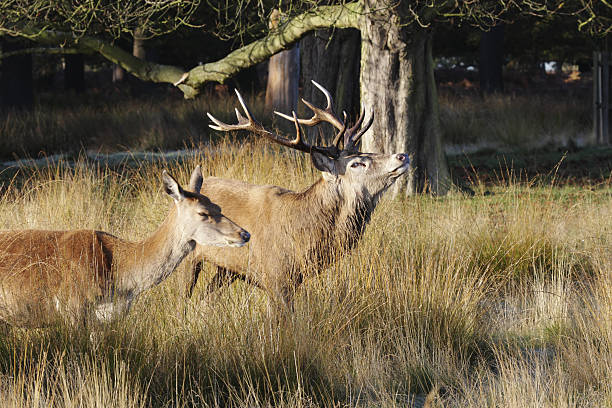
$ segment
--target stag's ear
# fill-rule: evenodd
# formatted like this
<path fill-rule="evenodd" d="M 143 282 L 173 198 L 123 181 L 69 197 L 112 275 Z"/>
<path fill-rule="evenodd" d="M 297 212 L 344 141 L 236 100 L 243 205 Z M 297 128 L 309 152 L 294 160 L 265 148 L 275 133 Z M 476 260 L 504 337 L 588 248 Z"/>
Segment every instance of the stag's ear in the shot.
<path fill-rule="evenodd" d="M 201 169 L 199 164 L 194 170 L 191 175 L 189 186 L 190 191 L 192 191 L 199 194 L 202 186 L 203 180 Z"/>
<path fill-rule="evenodd" d="M 331 178 L 335 178 L 337 175 L 335 160 L 319 152 L 313 151 L 311 154 L 311 159 L 313 164 L 319 171 L 323 172 L 323 177 L 326 179 Z"/>
<path fill-rule="evenodd" d="M 170 195 L 177 203 L 185 198 L 184 191 L 175 179 L 164 170 L 162 176 L 164 186 L 166 193 Z"/>

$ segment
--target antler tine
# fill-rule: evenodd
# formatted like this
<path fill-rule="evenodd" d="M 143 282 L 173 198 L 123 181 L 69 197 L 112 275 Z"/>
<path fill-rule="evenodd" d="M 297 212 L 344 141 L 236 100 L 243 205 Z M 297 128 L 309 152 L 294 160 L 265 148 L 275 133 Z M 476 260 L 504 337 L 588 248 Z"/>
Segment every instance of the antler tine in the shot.
<path fill-rule="evenodd" d="M 310 153 L 313 149 L 321 152 L 327 154 L 327 150 L 309 145 L 304 142 L 302 131 L 299 125 L 299 121 L 294 111 L 293 116 L 292 120 L 295 124 L 296 128 L 296 137 L 292 140 L 280 136 L 267 130 L 258 122 L 254 118 L 240 93 L 236 90 L 238 98 L 246 117 L 242 116 L 239 110 L 235 107 L 235 111 L 238 123 L 233 125 L 225 123 L 217 119 L 212 114 L 208 113 L 206 114 L 214 124 L 208 125 L 213 129 L 221 131 L 246 130 L 253 132 L 281 145 L 305 152 Z"/>
<path fill-rule="evenodd" d="M 343 126 L 340 130 L 336 135 L 332 143 L 332 145 L 338 148 L 339 148 L 339 144 L 343 139 L 343 137 L 346 131 L 346 122 L 347 116 L 346 111 L 343 111 L 343 118 L 344 118 L 343 122 Z"/>
<path fill-rule="evenodd" d="M 296 131 L 296 136 L 294 140 L 290 142 L 293 145 L 305 145 L 302 138 L 302 133 L 298 118 L 295 112 L 296 111 L 292 111 L 293 120 L 295 125 Z"/>
<path fill-rule="evenodd" d="M 371 117 L 366 123 L 356 134 L 354 133 L 362 123 L 365 116 L 365 110 L 362 110 L 360 117 L 355 126 L 352 127 L 346 135 L 345 138 L 344 151 L 353 151 L 363 135 L 371 126 L 373 122 L 374 116 L 374 112 L 372 111 Z"/>
<path fill-rule="evenodd" d="M 362 123 L 365 116 L 365 110 L 362 109 L 359 117 L 355 124 L 345 133 L 344 138 L 344 150 L 349 150 L 354 146 L 351 141 L 354 136 L 356 131 L 358 130 Z"/>
<path fill-rule="evenodd" d="M 258 127 L 258 122 L 254 121 L 250 112 L 239 91 L 235 89 L 237 95 L 240 103 L 246 115 L 246 118 L 242 116 L 242 115 L 236 107 L 235 112 L 238 122 L 237 124 L 233 125 L 228 124 L 221 121 L 215 118 L 211 113 L 207 113 L 208 118 L 216 125 L 209 125 L 212 129 L 221 131 L 240 130 L 255 130 L 251 128 Z"/>
<path fill-rule="evenodd" d="M 302 102 L 313 111 L 313 116 L 309 119 L 297 119 L 301 125 L 312 126 L 322 122 L 327 122 L 333 125 L 338 130 L 342 130 L 344 123 L 339 120 L 333 110 L 331 94 L 323 87 L 315 81 L 310 81 L 320 90 L 325 94 L 327 106 L 323 109 L 315 107 L 314 105 L 302 98 Z M 292 117 L 283 113 L 275 111 L 274 113 L 283 118 L 288 120 L 293 121 Z"/>
<path fill-rule="evenodd" d="M 332 108 L 332 99 L 331 95 L 328 90 L 314 80 L 310 80 L 319 90 L 323 92 L 326 98 L 327 104 L 325 110 L 331 110 Z"/>
<path fill-rule="evenodd" d="M 348 133 L 352 135 L 353 134 L 360 128 L 363 121 L 365 117 L 365 109 L 362 109 L 359 117 L 354 126 L 349 129 Z"/>
<path fill-rule="evenodd" d="M 250 122 L 254 122 L 252 115 L 242 97 L 238 89 L 235 89 L 235 92 L 244 111 L 247 117 L 247 118 Z M 236 112 L 238 112 L 237 110 L 236 108 Z"/>
<path fill-rule="evenodd" d="M 366 133 L 373 123 L 374 117 L 374 111 L 372 111 L 371 116 L 370 118 L 357 134 L 352 138 L 353 144 L 354 145 L 356 145 L 364 134 Z"/>

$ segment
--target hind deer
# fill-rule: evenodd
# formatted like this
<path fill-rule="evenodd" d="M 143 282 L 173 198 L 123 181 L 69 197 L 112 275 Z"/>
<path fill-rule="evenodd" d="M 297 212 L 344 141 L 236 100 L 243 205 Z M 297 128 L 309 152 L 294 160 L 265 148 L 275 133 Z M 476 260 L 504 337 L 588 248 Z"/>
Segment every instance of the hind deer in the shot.
<path fill-rule="evenodd" d="M 314 167 L 321 171 L 322 177 L 303 191 L 296 192 L 275 186 L 249 184 L 241 181 L 215 178 L 205 178 L 203 185 L 210 198 L 221 206 L 226 214 L 251 231 L 253 238 L 249 247 L 234 251 L 225 249 L 198 246 L 194 254 L 194 264 L 186 290 L 186 296 L 190 298 L 205 260 L 216 265 L 216 273 L 205 290 L 209 294 L 237 279 L 241 279 L 269 292 L 275 300 L 280 300 L 291 310 L 294 293 L 303 280 L 306 269 L 314 269 L 315 273 L 326 267 L 334 256 L 345 252 L 357 243 L 381 196 L 409 167 L 409 158 L 405 153 L 387 154 L 363 153 L 358 150 L 359 140 L 372 124 L 373 117 L 362 127 L 364 111 L 351 129 L 346 126 L 346 113 L 341 121 L 332 109 L 332 97 L 325 88 L 313 81 L 327 98 L 327 108 L 321 109 L 301 99 L 314 113 L 310 119 L 298 119 L 294 112 L 292 117 L 276 112 L 279 116 L 294 121 L 296 132 L 295 139 L 290 140 L 265 129 L 252 115 L 238 91 L 237 95 L 246 117 L 236 109 L 237 124 L 226 124 L 207 114 L 213 123 L 209 127 L 223 131 L 246 130 L 266 138 L 275 143 L 310 154 Z M 308 145 L 304 140 L 300 125 L 314 126 L 323 122 L 331 123 L 338 131 L 331 146 Z"/>
<path fill-rule="evenodd" d="M 191 175 L 190 191 L 185 191 L 174 178 L 164 171 L 162 177 L 165 190 L 174 200 L 174 204 L 163 222 L 154 233 L 141 242 L 128 242 L 102 231 L 88 230 L 55 231 L 33 230 L 8 231 L 0 232 L 0 319 L 12 325 L 34 327 L 48 326 L 59 319 L 72 323 L 87 322 L 90 315 L 101 321 L 107 321 L 128 312 L 133 301 L 138 295 L 163 281 L 196 246 L 244 246 L 249 240 L 250 234 L 222 214 L 220 207 L 199 192 L 203 180 L 199 165 Z"/>

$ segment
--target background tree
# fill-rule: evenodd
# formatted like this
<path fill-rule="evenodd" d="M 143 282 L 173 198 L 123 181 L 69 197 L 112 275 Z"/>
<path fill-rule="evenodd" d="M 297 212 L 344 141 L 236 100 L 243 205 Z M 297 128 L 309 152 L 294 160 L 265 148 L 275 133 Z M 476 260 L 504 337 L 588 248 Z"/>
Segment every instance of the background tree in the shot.
<path fill-rule="evenodd" d="M 265 111 L 266 115 L 272 115 L 275 110 L 283 112 L 297 111 L 297 101 L 298 97 L 300 61 L 299 58 L 299 48 L 297 45 L 288 50 L 282 51 L 272 56 L 269 61 L 265 102 Z M 279 11 L 275 8 L 270 17 L 269 26 L 272 30 L 276 29 L 281 22 L 282 17 Z"/>
<path fill-rule="evenodd" d="M 64 86 L 66 90 L 71 90 L 81 94 L 85 89 L 85 63 L 83 54 L 68 54 L 64 56 Z"/>
<path fill-rule="evenodd" d="M 427 190 L 442 195 L 452 186 L 442 147 L 437 94 L 435 85 L 432 46 L 434 27 L 461 21 L 481 27 L 495 26 L 506 13 L 511 12 L 544 16 L 554 13 L 567 13 L 577 15 L 580 29 L 603 33 L 609 32 L 611 10 L 606 1 L 583 0 L 574 2 L 527 0 L 502 2 L 494 1 L 465 2 L 420 0 L 402 1 L 362 0 L 321 5 L 315 1 L 292 1 L 273 4 L 289 17 L 275 29 L 270 30 L 265 26 L 272 9 L 264 2 L 251 0 L 208 2 L 200 7 L 199 0 L 154 2 L 133 0 L 122 2 L 120 8 L 113 3 L 96 3 L 91 6 L 56 0 L 50 2 L 18 0 L 0 0 L 0 6 L 6 11 L 0 18 L 0 32 L 25 37 L 43 44 L 70 46 L 83 52 L 98 53 L 143 80 L 170 83 L 178 87 L 186 97 L 195 97 L 207 82 L 223 82 L 246 68 L 251 67 L 290 47 L 310 32 L 321 29 L 355 28 L 361 32 L 360 98 L 362 105 L 376 114 L 376 121 L 364 138 L 364 150 L 385 152 L 402 151 L 411 154 L 414 170 L 399 187 L 410 194 Z M 152 38 L 172 31 L 182 26 L 203 27 L 204 23 L 211 32 L 243 40 L 244 44 L 219 60 L 185 70 L 181 66 L 157 64 L 136 57 L 115 45 L 112 41 L 140 30 L 144 38 Z"/>
<path fill-rule="evenodd" d="M 359 31 L 355 29 L 330 29 L 315 31 L 305 36 L 300 42 L 301 73 L 302 81 L 302 97 L 318 106 L 325 106 L 325 97 L 310 81 L 315 80 L 331 92 L 334 97 L 334 111 L 339 112 L 346 111 L 350 118 L 356 118 L 359 113 L 360 104 L 359 95 L 359 73 L 361 40 Z M 326 139 L 330 141 L 336 130 L 330 126 L 321 128 Z M 306 128 L 307 135 L 313 140 L 319 136 L 318 129 Z"/>
<path fill-rule="evenodd" d="M 479 62 L 479 67 L 480 89 L 483 94 L 491 94 L 503 91 L 502 71 L 504 60 L 503 46 L 504 40 L 504 26 L 500 24 L 487 31 L 481 31 Z"/>
<path fill-rule="evenodd" d="M 2 52 L 3 57 L 0 61 L 1 66 L 0 85 L 0 106 L 6 109 L 31 109 L 34 103 L 33 86 L 33 67 L 31 54 L 19 54 L 19 51 L 28 46 L 23 41 L 12 38 L 3 38 L 1 42 Z"/>

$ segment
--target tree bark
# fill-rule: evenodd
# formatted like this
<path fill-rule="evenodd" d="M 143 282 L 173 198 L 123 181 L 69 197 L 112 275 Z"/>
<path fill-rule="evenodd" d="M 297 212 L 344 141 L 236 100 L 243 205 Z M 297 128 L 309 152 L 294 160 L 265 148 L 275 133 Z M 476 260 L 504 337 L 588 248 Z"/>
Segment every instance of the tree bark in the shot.
<path fill-rule="evenodd" d="M 289 50 L 281 52 L 271 57 L 268 66 L 268 75 L 265 102 L 265 109 L 266 115 L 271 115 L 275 110 L 286 113 L 297 111 L 297 104 L 300 66 L 299 51 L 299 47 L 296 46 Z"/>
<path fill-rule="evenodd" d="M 123 81 L 125 77 L 125 71 L 120 65 L 116 64 L 112 66 L 112 82 L 115 83 Z"/>
<path fill-rule="evenodd" d="M 343 29 L 339 30 L 320 30 L 312 33 L 303 38 L 300 43 L 302 88 L 302 97 L 316 106 L 326 106 L 325 96 L 310 82 L 314 80 L 329 90 L 334 97 L 334 111 L 339 113 L 345 110 L 350 118 L 355 118 L 359 113 L 359 72 L 360 50 L 360 35 L 357 29 Z M 329 142 L 337 131 L 330 125 L 325 125 L 322 129 L 324 139 Z M 309 140 L 318 140 L 318 130 L 310 127 L 305 127 L 306 133 Z"/>
<path fill-rule="evenodd" d="M 144 45 L 145 42 L 141 34 L 137 29 L 133 36 L 132 53 L 131 55 L 144 61 L 146 58 L 146 51 Z M 113 66 L 112 77 L 112 82 L 116 83 L 121 82 L 125 79 L 125 75 L 126 71 L 121 65 L 118 64 Z"/>
<path fill-rule="evenodd" d="M 0 91 L 0 106 L 9 109 L 32 109 L 34 104 L 33 72 L 32 55 L 29 54 L 11 56 L 2 59 L 1 64 Z M 24 48 L 21 41 L 8 38 L 4 38 L 1 43 L 3 52 L 12 52 Z"/>
<path fill-rule="evenodd" d="M 299 83 L 300 60 L 299 53 L 299 46 L 295 45 L 294 47 L 288 50 L 280 52 L 270 57 L 268 65 L 268 72 L 264 111 L 267 116 L 273 115 L 274 110 L 286 113 L 297 112 L 297 103 Z M 280 12 L 275 9 L 270 16 L 269 28 L 272 32 L 278 31 L 279 26 L 282 22 L 282 16 Z M 286 130 L 290 128 L 288 123 L 283 121 L 278 124 Z"/>
<path fill-rule="evenodd" d="M 499 25 L 481 33 L 480 48 L 479 74 L 480 80 L 480 88 L 482 93 L 487 95 L 503 91 L 503 81 L 502 77 L 503 59 L 503 49 L 504 29 L 503 25 Z"/>
<path fill-rule="evenodd" d="M 141 31 L 137 30 L 134 34 L 133 41 L 133 48 L 132 55 L 143 60 L 147 59 L 146 58 L 146 51 L 144 46 L 145 42 L 145 41 L 142 35 Z"/>
<path fill-rule="evenodd" d="M 364 0 L 329 6 L 319 6 L 289 19 L 277 30 L 271 31 L 267 36 L 235 50 L 220 60 L 195 67 L 188 71 L 176 66 L 157 64 L 139 59 L 119 48 L 92 37 L 81 37 L 74 45 L 70 33 L 45 31 L 32 34 L 38 42 L 55 44 L 66 42 L 81 50 L 98 53 L 112 62 L 119 63 L 132 74 L 144 80 L 171 83 L 182 90 L 186 98 L 195 97 L 207 82 L 223 82 L 245 68 L 251 67 L 288 48 L 312 31 L 333 28 L 358 28 L 361 33 L 361 49 L 360 98 L 364 107 L 374 112 L 376 117 L 373 126 L 364 136 L 362 151 L 391 153 L 404 152 L 410 155 L 413 169 L 409 175 L 395 184 L 395 192 L 402 190 L 407 194 L 428 191 L 435 194 L 445 194 L 452 185 L 442 145 L 437 93 L 434 77 L 432 50 L 432 34 L 424 22 L 433 21 L 437 8 L 425 7 L 418 21 L 414 23 L 409 2 L 392 2 L 383 7 L 378 0 Z M 413 21 L 407 25 L 401 21 Z M 29 38 L 27 33 L 21 34 Z"/>
<path fill-rule="evenodd" d="M 360 82 L 361 86 L 361 101 L 368 111 L 374 113 L 375 119 L 371 129 L 363 136 L 362 151 L 387 153 L 402 152 L 409 153 L 412 169 L 406 177 L 394 184 L 394 193 L 413 194 L 427 191 L 439 195 L 445 194 L 452 184 L 442 144 L 442 137 L 439 119 L 439 106 L 434 74 L 434 66 L 432 52 L 432 33 L 430 29 L 411 26 L 409 30 L 397 23 L 400 19 L 398 8 L 387 8 L 381 11 L 366 11 L 361 28 L 362 41 Z M 366 0 L 367 8 L 375 10 L 376 0 Z"/>

